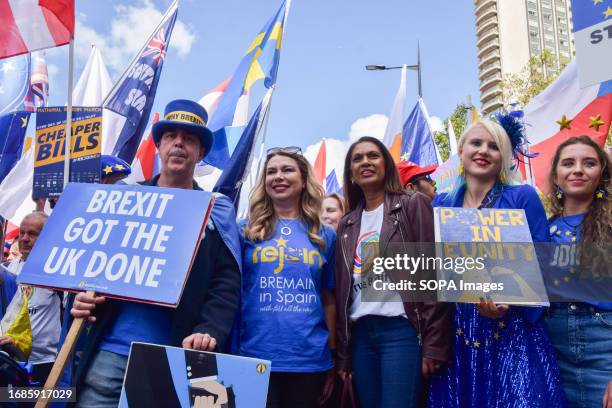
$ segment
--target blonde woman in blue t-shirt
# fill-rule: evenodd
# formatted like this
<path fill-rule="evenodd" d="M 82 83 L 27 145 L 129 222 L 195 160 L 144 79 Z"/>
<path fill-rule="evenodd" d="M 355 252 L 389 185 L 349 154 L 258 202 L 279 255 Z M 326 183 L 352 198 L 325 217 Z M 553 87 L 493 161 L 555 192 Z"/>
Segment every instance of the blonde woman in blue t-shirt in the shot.
<path fill-rule="evenodd" d="M 319 399 L 330 392 L 333 381 L 332 349 L 334 344 L 335 313 L 333 260 L 334 256 L 335 234 L 330 227 L 322 225 L 319 217 L 323 193 L 316 181 L 311 167 L 298 148 L 277 148 L 268 150 L 263 173 L 251 195 L 248 220 L 244 225 L 242 249 L 243 254 L 242 313 L 240 329 L 240 355 L 272 360 L 272 370 L 268 392 L 267 407 L 315 407 Z"/>

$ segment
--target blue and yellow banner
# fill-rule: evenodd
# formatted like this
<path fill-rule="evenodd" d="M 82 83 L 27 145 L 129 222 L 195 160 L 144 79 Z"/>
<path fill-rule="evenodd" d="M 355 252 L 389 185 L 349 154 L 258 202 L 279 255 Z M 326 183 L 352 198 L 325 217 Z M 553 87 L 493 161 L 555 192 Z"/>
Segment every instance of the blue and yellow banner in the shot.
<path fill-rule="evenodd" d="M 33 193 L 34 198 L 59 196 L 63 190 L 66 126 L 67 107 L 46 107 L 37 109 L 36 124 Z M 71 141 L 71 157 L 69 182 L 96 183 L 100 182 L 100 168 L 102 121 L 102 107 L 73 107 Z"/>
<path fill-rule="evenodd" d="M 436 242 L 436 257 L 440 259 L 436 267 L 438 274 L 438 280 L 448 284 L 439 293 L 440 300 L 453 302 L 474 303 L 487 296 L 499 303 L 529 305 L 544 305 L 549 302 L 542 277 L 539 258 L 540 253 L 533 244 L 529 227 L 524 209 L 485 209 L 436 207 L 434 211 Z"/>

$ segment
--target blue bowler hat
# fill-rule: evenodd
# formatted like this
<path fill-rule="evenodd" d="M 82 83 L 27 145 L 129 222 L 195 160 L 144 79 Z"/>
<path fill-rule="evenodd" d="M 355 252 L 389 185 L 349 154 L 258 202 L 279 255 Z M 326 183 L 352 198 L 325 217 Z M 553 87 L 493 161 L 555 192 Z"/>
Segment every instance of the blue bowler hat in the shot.
<path fill-rule="evenodd" d="M 123 174 L 126 176 L 131 174 L 131 169 L 130 165 L 121 159 L 117 157 L 109 155 L 101 155 L 101 176 L 103 177 L 108 176 L 114 174 Z"/>
<path fill-rule="evenodd" d="M 196 102 L 188 100 L 174 100 L 167 104 L 165 109 L 164 118 L 153 125 L 152 131 L 153 139 L 156 145 L 159 143 L 164 132 L 173 128 L 182 128 L 198 136 L 201 143 L 205 150 L 205 155 L 209 153 L 213 143 L 214 137 L 212 133 L 206 126 L 208 119 L 208 115 L 205 109 L 201 105 Z"/>

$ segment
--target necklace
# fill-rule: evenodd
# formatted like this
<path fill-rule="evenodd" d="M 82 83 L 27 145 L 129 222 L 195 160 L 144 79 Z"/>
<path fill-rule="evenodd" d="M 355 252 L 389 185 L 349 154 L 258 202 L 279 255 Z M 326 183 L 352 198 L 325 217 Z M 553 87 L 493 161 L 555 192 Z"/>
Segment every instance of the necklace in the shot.
<path fill-rule="evenodd" d="M 567 221 L 567 217 L 570 217 L 562 214 L 561 220 L 565 225 L 571 229 L 571 232 L 572 236 L 576 236 L 578 228 L 581 226 L 584 220 L 584 218 L 577 224 L 576 225 L 572 224 Z"/>
<path fill-rule="evenodd" d="M 282 219 L 279 218 L 278 220 L 281 225 L 280 231 L 281 235 L 287 236 L 291 235 L 292 231 L 290 227 L 286 221 Z M 295 219 L 289 219 L 288 221 L 290 222 L 294 220 Z"/>

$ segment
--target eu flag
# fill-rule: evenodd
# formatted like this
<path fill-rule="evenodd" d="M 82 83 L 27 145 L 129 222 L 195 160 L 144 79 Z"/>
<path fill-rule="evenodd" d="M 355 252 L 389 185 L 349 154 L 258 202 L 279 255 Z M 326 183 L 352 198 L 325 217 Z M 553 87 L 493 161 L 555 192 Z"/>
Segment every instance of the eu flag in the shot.
<path fill-rule="evenodd" d="M 234 206 L 237 210 L 239 196 L 246 170 L 250 165 L 250 159 L 255 141 L 261 125 L 266 116 L 269 100 L 269 93 L 260 104 L 254 113 L 244 131 L 225 169 L 222 173 L 213 190 L 221 193 L 229 197 L 234 202 Z"/>
<path fill-rule="evenodd" d="M 262 79 L 266 88 L 270 88 L 275 83 L 278 67 L 285 15 L 285 1 L 262 29 L 252 42 L 231 79 L 208 126 L 215 133 L 215 140 L 211 152 L 205 157 L 204 162 L 221 169 L 225 168 L 229 159 L 229 150 L 225 128 L 231 126 L 240 96 L 250 89 L 253 84 Z"/>
<path fill-rule="evenodd" d="M 6 114 L 0 116 L 0 183 L 10 171 L 21 156 L 30 112 L 19 111 Z"/>
<path fill-rule="evenodd" d="M 22 110 L 24 107 L 24 101 L 29 91 L 30 87 L 31 63 L 30 54 L 25 54 L 19 56 L 6 59 L 0 61 L 0 114 Z"/>
<path fill-rule="evenodd" d="M 433 135 L 428 123 L 428 115 L 422 99 L 419 99 L 404 124 L 402 135 L 402 140 L 401 161 L 407 160 L 417 164 L 422 167 L 434 164 L 438 164 L 438 157 Z"/>

